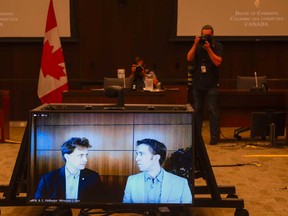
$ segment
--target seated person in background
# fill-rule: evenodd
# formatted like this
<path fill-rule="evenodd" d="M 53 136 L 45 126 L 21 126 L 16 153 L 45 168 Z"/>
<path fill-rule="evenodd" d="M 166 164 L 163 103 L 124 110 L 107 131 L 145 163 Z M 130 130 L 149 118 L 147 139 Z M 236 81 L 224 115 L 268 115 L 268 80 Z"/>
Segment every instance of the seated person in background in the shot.
<path fill-rule="evenodd" d="M 153 83 L 154 87 L 159 82 L 154 72 L 147 69 L 143 59 L 139 57 L 135 57 L 134 61 L 131 67 L 131 73 L 129 77 L 135 78 L 133 80 L 133 85 L 135 85 L 137 89 L 143 89 L 145 86 L 144 81 L 146 76 L 149 75 L 153 78 Z"/>
<path fill-rule="evenodd" d="M 141 172 L 137 174 L 129 176 L 127 181 L 123 199 L 123 203 L 192 203 L 192 196 L 191 191 L 189 187 L 187 179 L 173 174 L 166 171 L 161 167 L 162 163 L 165 161 L 166 155 L 167 150 L 165 145 L 157 140 L 151 139 L 142 139 L 144 140 L 137 141 L 136 160 L 138 167 Z"/>
<path fill-rule="evenodd" d="M 58 169 L 45 174 L 42 176 L 38 185 L 34 198 L 37 199 L 70 199 L 84 201 L 97 201 L 102 194 L 102 182 L 98 173 L 89 169 L 85 168 L 87 162 L 88 150 L 91 146 L 88 139 L 84 138 L 73 137 L 67 141 L 61 146 L 62 156 L 65 162 L 65 166 Z"/>

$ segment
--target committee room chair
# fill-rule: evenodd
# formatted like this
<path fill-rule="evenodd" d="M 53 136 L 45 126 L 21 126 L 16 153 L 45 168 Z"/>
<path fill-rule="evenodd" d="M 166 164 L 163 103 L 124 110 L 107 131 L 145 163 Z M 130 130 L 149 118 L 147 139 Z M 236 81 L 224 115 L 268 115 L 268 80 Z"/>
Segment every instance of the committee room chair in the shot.
<path fill-rule="evenodd" d="M 255 87 L 259 87 L 261 88 L 264 86 L 262 85 L 267 86 L 267 81 L 266 76 L 261 76 L 257 77 L 257 80 L 258 86 L 256 86 L 256 79 L 253 75 L 253 77 L 247 76 L 237 76 L 237 89 L 242 90 L 251 90 Z"/>
<path fill-rule="evenodd" d="M 256 79 L 254 76 L 237 76 L 237 89 L 239 90 L 243 90 L 252 91 L 256 89 L 259 90 L 266 91 L 267 89 L 267 81 L 266 76 L 261 76 L 257 77 L 257 82 Z M 240 133 L 250 130 L 250 127 L 246 126 L 248 127 L 241 127 L 234 130 L 234 138 L 239 139 L 241 139 Z M 256 82 L 259 85 L 257 86 L 256 87 Z"/>
<path fill-rule="evenodd" d="M 129 89 L 133 87 L 132 86 L 133 78 L 128 77 L 127 79 L 126 77 L 124 81 L 124 78 L 116 78 L 104 77 L 103 86 L 104 90 L 105 89 L 111 86 L 118 86 Z"/>

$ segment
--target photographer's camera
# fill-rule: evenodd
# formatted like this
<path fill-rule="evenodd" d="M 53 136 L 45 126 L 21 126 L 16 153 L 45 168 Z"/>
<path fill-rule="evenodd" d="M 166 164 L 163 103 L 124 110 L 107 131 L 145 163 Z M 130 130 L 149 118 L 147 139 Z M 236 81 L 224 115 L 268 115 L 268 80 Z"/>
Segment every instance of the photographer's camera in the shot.
<path fill-rule="evenodd" d="M 136 65 L 136 69 L 135 70 L 138 75 L 140 75 L 144 69 L 145 68 L 141 65 Z"/>
<path fill-rule="evenodd" d="M 200 36 L 202 37 L 199 37 L 199 41 L 198 44 L 202 46 L 206 44 L 206 42 L 207 42 L 205 37 L 204 36 Z"/>
<path fill-rule="evenodd" d="M 211 46 L 213 42 L 213 36 L 209 35 L 203 35 L 205 36 L 201 36 L 200 35 L 198 44 L 202 46 L 206 44 L 208 42 Z"/>

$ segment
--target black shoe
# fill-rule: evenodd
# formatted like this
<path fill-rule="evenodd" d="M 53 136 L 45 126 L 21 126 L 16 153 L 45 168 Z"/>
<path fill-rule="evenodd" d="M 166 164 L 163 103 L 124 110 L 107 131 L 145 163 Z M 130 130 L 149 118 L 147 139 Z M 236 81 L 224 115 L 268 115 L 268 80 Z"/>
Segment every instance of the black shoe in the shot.
<path fill-rule="evenodd" d="M 212 140 L 214 139 L 210 140 L 210 143 L 208 144 L 213 145 L 215 145 L 219 142 L 216 140 Z"/>

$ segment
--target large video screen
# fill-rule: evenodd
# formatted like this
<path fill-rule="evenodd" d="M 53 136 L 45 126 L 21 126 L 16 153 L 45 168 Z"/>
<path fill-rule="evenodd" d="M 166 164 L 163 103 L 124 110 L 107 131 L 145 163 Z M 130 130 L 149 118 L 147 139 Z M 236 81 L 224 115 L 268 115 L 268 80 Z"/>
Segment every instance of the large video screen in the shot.
<path fill-rule="evenodd" d="M 28 197 L 28 203 L 34 205 L 67 205 L 78 207 L 120 206 L 155 205 L 193 205 L 193 187 L 194 183 L 193 174 L 193 112 L 191 107 L 187 105 L 170 105 L 148 106 L 144 105 L 126 106 L 124 110 L 112 110 L 99 106 L 71 105 L 45 105 L 31 111 L 31 120 L 29 124 L 30 134 L 29 144 L 30 148 Z M 79 155 L 84 158 L 79 166 L 77 157 L 70 162 L 75 149 L 71 153 L 62 145 L 72 138 L 88 139 L 92 147 L 88 148 L 88 152 Z M 77 175 L 69 176 L 72 172 L 70 168 L 82 166 Z M 144 142 L 148 140 L 155 142 L 158 150 Z M 160 172 L 154 176 L 152 174 L 161 163 Z M 160 148 L 162 153 L 165 145 L 166 158 L 163 154 L 158 152 Z"/>
<path fill-rule="evenodd" d="M 203 1 L 195 0 L 177 0 L 177 12 L 176 20 L 177 18 L 176 37 L 186 37 L 199 35 L 203 25 L 209 24 L 213 26 L 215 31 L 215 35 L 224 38 L 235 38 L 242 39 L 247 38 L 262 39 L 269 38 L 280 39 L 284 37 L 287 38 L 288 34 L 288 1 L 284 0 L 235 0 L 207 0 Z"/>
<path fill-rule="evenodd" d="M 44 37 L 49 4 L 50 0 L 0 0 L 0 38 L 25 38 Z M 59 35 L 62 37 L 71 37 L 71 15 L 70 0 L 54 0 L 53 3 L 58 27 Z"/>

